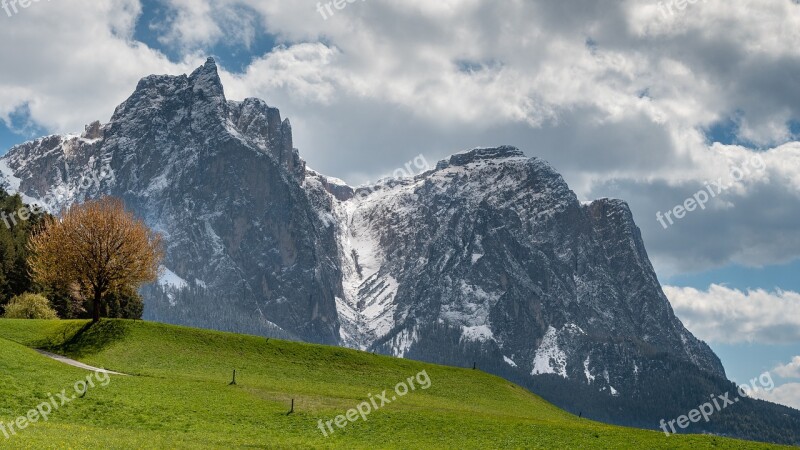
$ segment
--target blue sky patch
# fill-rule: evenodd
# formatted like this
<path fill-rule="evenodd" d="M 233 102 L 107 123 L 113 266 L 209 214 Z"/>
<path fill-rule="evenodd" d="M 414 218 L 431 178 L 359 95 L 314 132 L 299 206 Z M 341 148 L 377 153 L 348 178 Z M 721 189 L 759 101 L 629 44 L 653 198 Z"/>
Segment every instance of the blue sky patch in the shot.
<path fill-rule="evenodd" d="M 253 60 L 261 57 L 268 53 L 279 44 L 287 43 L 279 40 L 278 36 L 267 32 L 258 13 L 250 8 L 238 5 L 235 9 L 237 15 L 249 18 L 252 23 L 253 34 L 252 40 L 248 43 L 235 39 L 231 40 L 223 39 L 217 43 L 198 49 L 204 52 L 204 56 L 213 56 L 219 65 L 234 73 L 243 73 Z M 160 37 L 165 34 L 176 17 L 176 12 L 159 0 L 142 0 L 142 11 L 135 28 L 134 39 L 162 53 L 172 62 L 180 62 L 185 55 L 186 49 L 163 41 Z"/>
<path fill-rule="evenodd" d="M 47 135 L 48 131 L 31 120 L 29 106 L 26 104 L 19 107 L 9 115 L 8 121 L 4 120 L 0 120 L 0 154 L 4 154 L 12 147 L 30 140 Z"/>
<path fill-rule="evenodd" d="M 790 263 L 782 265 L 775 265 L 759 268 L 747 267 L 739 265 L 731 265 L 717 269 L 691 274 L 684 274 L 671 277 L 665 280 L 663 284 L 668 285 L 694 288 L 700 290 L 706 290 L 712 284 L 723 284 L 732 289 L 744 290 L 751 289 L 763 289 L 767 291 L 774 291 L 778 289 L 800 292 L 800 278 L 798 274 L 800 270 L 800 258 Z"/>
<path fill-rule="evenodd" d="M 727 145 L 740 145 L 747 146 L 745 142 L 741 141 L 739 137 L 740 121 L 741 114 L 737 114 L 737 115 L 715 123 L 710 125 L 704 132 L 708 144 L 719 143 Z"/>

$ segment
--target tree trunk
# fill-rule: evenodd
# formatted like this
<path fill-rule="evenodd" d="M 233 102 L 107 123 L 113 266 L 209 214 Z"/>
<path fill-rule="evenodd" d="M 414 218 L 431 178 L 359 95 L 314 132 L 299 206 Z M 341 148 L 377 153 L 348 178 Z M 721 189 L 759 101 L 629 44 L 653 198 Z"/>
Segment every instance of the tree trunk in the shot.
<path fill-rule="evenodd" d="M 95 289 L 94 295 L 93 308 L 93 323 L 96 323 L 100 321 L 100 305 L 102 298 L 102 294 L 99 289 Z"/>

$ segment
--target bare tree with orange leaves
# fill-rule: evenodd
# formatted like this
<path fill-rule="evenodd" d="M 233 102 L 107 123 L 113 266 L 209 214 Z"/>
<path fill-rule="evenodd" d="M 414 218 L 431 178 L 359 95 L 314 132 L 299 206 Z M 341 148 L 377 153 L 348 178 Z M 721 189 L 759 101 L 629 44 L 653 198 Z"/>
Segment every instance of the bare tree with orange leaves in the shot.
<path fill-rule="evenodd" d="M 126 210 L 122 201 L 112 197 L 105 198 L 71 206 L 59 217 L 46 219 L 42 229 L 31 238 L 29 246 L 32 255 L 29 262 L 33 277 L 39 284 L 65 287 L 80 298 L 93 300 L 93 321 L 97 322 L 107 294 L 130 288 L 138 289 L 141 284 L 155 281 L 164 255 L 162 236 L 149 229 L 144 223 Z"/>

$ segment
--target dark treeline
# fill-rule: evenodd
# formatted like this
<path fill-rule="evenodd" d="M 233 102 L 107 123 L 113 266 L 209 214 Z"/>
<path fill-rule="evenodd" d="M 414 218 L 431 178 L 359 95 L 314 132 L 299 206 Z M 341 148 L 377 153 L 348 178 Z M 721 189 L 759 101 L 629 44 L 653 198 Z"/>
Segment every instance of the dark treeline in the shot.
<path fill-rule="evenodd" d="M 32 233 L 43 221 L 44 215 L 32 213 L 28 220 L 22 220 L 19 216 L 19 212 L 28 207 L 22 201 L 19 195 L 9 195 L 4 191 L 0 189 L 0 313 L 4 312 L 5 305 L 15 296 L 28 292 L 35 292 L 39 290 L 34 284 L 29 273 L 27 261 L 28 256 L 27 245 L 28 240 Z"/>
<path fill-rule="evenodd" d="M 155 284 L 144 286 L 141 292 L 146 301 L 144 319 L 158 322 L 244 334 L 256 335 L 279 339 L 301 341 L 296 336 L 267 321 L 258 311 L 258 305 L 252 302 L 243 302 L 237 294 L 212 291 L 193 282 L 188 287 L 181 289 Z M 240 306 L 244 303 L 250 306 Z"/>

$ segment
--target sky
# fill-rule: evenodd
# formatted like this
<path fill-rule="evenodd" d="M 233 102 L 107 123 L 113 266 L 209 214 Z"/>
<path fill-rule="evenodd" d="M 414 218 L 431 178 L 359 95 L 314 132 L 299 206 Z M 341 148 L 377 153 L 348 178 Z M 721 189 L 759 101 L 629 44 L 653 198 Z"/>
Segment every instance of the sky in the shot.
<path fill-rule="evenodd" d="M 402 0 L 347 0 L 341 10 L 316 0 L 110 0 L 39 0 L 24 8 L 0 2 L 0 154 L 14 145 L 46 134 L 76 132 L 95 120 L 106 122 L 146 74 L 188 74 L 209 56 L 216 58 L 228 99 L 262 98 L 292 120 L 295 144 L 311 168 L 354 185 L 377 179 L 421 155 L 431 162 L 473 147 L 511 145 L 548 162 L 563 175 L 581 200 L 611 197 L 628 201 L 664 289 L 678 315 L 695 335 L 708 342 L 721 358 L 730 378 L 742 383 L 769 370 L 779 387 L 763 397 L 800 408 L 800 53 L 800 5 L 797 0 L 698 0 L 693 2 L 629 0 Z"/>

